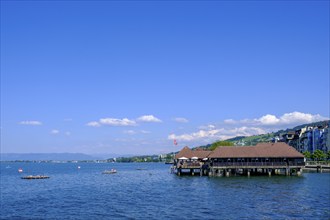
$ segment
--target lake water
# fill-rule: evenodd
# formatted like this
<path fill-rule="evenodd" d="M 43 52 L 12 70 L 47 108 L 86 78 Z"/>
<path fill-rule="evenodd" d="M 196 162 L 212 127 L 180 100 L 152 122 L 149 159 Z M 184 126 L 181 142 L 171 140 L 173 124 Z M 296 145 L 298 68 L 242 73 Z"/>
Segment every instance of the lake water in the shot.
<path fill-rule="evenodd" d="M 158 163 L 62 163 L 1 163 L 1 219 L 325 219 L 330 220 L 330 173 L 305 173 L 300 177 L 287 177 L 283 176 L 261 177 L 192 177 L 186 176 L 180 177 L 170 173 L 170 165 Z M 38 180 L 24 180 L 19 177 L 26 175 L 35 175 L 42 174 L 50 176 L 50 179 Z M 104 169 L 116 168 L 119 173 L 107 175 L 101 174 Z M 19 167 L 25 171 L 21 174 L 17 172 Z M 141 167 L 144 170 L 136 170 Z"/>

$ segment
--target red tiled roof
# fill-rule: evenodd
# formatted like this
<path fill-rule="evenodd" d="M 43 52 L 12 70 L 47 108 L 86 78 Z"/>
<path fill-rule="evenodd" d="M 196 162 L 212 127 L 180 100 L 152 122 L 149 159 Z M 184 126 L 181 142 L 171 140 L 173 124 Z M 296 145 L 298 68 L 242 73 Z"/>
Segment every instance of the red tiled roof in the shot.
<path fill-rule="evenodd" d="M 177 155 L 176 153 L 175 159 L 182 158 L 180 157 L 185 157 L 189 159 L 189 158 L 196 157 L 200 159 L 207 158 L 208 156 L 212 151 L 200 150 L 201 149 L 197 150 L 192 150 L 186 146 L 187 147 L 184 147 Z"/>
<path fill-rule="evenodd" d="M 200 159 L 207 158 L 212 151 L 207 151 L 203 150 L 205 151 L 200 150 L 198 151 L 193 151 L 193 157 L 198 157 Z"/>
<path fill-rule="evenodd" d="M 285 143 L 280 142 L 278 143 L 260 143 L 255 146 L 248 146 L 234 147 L 235 146 L 228 147 L 219 147 L 212 152 L 208 157 L 211 158 L 276 158 L 280 157 L 289 158 L 304 158 L 304 156 L 293 148 Z"/>

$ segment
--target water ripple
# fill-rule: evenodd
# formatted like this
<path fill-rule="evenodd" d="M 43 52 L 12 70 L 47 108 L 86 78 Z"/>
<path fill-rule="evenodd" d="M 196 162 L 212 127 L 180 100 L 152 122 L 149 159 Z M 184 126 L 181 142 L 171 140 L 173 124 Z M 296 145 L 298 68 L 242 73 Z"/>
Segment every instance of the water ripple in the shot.
<path fill-rule="evenodd" d="M 144 170 L 137 170 L 141 164 L 59 164 L 13 163 L 9 164 L 14 169 L 4 169 L 8 164 L 1 162 L 1 219 L 325 219 L 330 220 L 330 185 L 330 174 L 305 173 L 303 177 L 235 177 L 223 178 L 176 176 L 168 173 L 169 167 L 163 164 L 143 164 Z M 43 173 L 51 176 L 51 179 L 31 181 L 21 180 L 17 170 L 19 166 L 32 173 Z M 118 170 L 118 174 L 108 175 L 101 174 L 103 170 L 113 168 Z M 76 168 L 80 165 L 81 169 Z"/>

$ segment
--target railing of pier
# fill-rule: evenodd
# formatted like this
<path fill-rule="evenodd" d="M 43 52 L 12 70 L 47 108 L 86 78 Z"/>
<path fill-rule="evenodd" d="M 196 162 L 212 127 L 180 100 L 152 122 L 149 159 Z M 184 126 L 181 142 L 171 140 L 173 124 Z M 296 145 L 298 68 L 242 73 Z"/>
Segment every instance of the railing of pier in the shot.
<path fill-rule="evenodd" d="M 315 166 L 320 165 L 330 165 L 330 161 L 308 161 L 307 160 L 306 165 L 317 165 Z"/>
<path fill-rule="evenodd" d="M 180 164 L 179 163 L 178 168 L 183 168 L 196 167 L 200 167 L 203 165 L 201 163 L 197 162 L 186 162 L 182 164 Z"/>
<path fill-rule="evenodd" d="M 213 164 L 211 164 L 211 166 L 216 167 L 275 167 L 282 166 L 280 167 L 289 166 L 304 166 L 304 163 L 302 162 L 288 162 L 290 163 L 284 162 L 213 162 Z"/>

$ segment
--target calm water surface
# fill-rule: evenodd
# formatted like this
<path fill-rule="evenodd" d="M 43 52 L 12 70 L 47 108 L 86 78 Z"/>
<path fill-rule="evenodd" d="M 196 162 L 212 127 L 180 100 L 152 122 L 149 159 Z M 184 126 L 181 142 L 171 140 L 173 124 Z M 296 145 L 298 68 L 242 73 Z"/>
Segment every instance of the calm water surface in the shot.
<path fill-rule="evenodd" d="M 325 219 L 330 220 L 330 173 L 304 173 L 302 177 L 228 177 L 179 177 L 169 173 L 169 165 L 154 163 L 132 163 L 128 164 L 120 163 L 108 164 L 86 163 L 67 163 L 63 164 L 47 163 L 1 163 L 1 219 L 158 219 Z M 39 180 L 24 180 L 19 178 L 23 175 L 36 175 L 41 174 L 49 175 L 51 179 Z M 116 168 L 118 174 L 102 175 L 102 170 Z M 17 172 L 18 168 L 23 168 L 23 174 Z M 145 170 L 136 170 L 141 167 Z"/>

